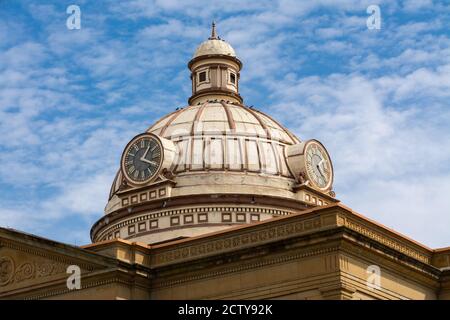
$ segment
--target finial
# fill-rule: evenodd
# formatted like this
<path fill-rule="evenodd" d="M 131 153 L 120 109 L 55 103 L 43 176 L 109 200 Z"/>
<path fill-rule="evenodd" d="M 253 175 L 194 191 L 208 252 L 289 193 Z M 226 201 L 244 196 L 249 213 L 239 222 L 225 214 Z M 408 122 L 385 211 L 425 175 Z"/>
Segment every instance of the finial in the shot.
<path fill-rule="evenodd" d="M 211 38 L 210 36 L 209 40 L 218 39 L 218 37 L 216 31 L 216 25 L 214 20 L 213 19 L 212 25 Z"/>

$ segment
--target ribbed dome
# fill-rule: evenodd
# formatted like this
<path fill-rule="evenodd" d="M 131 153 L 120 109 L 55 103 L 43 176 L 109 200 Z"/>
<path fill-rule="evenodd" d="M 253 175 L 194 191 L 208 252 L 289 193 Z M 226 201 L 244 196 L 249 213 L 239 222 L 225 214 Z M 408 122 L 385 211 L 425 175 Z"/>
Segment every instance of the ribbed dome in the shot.
<path fill-rule="evenodd" d="M 238 104 L 222 101 L 210 101 L 199 105 L 182 108 L 163 117 L 146 131 L 173 141 L 177 147 L 178 152 L 173 169 L 174 174 L 190 171 L 220 170 L 227 171 L 257 172 L 269 175 L 292 177 L 288 169 L 285 157 L 284 146 L 299 143 L 299 139 L 289 131 L 269 116 L 255 109 Z M 112 197 L 120 187 L 122 177 L 119 172 L 111 188 L 110 198 Z"/>
<path fill-rule="evenodd" d="M 196 58 L 201 56 L 214 55 L 224 55 L 233 57 L 237 57 L 234 49 L 226 41 L 219 39 L 209 39 L 200 44 L 200 45 L 196 50 L 194 54 L 193 58 Z"/>
<path fill-rule="evenodd" d="M 189 135 L 201 136 L 207 134 L 223 134 L 226 132 L 230 135 L 239 135 L 247 137 L 252 137 L 265 138 L 273 140 L 278 140 L 283 143 L 290 144 L 298 143 L 299 139 L 296 137 L 272 118 L 256 109 L 234 103 L 210 101 L 200 105 L 185 107 L 167 115 L 159 120 L 146 131 L 173 140 L 178 137 Z"/>

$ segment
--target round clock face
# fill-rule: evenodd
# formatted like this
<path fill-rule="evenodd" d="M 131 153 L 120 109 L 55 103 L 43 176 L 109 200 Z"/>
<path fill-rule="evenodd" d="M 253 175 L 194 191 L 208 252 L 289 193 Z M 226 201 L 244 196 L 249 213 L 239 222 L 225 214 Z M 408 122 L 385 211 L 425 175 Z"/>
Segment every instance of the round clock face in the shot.
<path fill-rule="evenodd" d="M 305 150 L 306 172 L 309 179 L 313 184 L 315 186 L 320 189 L 326 189 L 331 186 L 333 174 L 332 169 L 330 158 L 325 148 L 320 144 L 314 141 L 312 141 L 306 145 Z"/>
<path fill-rule="evenodd" d="M 136 137 L 128 144 L 122 156 L 122 169 L 125 176 L 128 180 L 135 184 L 143 184 L 149 182 L 158 173 L 161 166 L 162 158 L 162 154 L 161 145 L 157 138 L 149 134 L 144 134 Z"/>

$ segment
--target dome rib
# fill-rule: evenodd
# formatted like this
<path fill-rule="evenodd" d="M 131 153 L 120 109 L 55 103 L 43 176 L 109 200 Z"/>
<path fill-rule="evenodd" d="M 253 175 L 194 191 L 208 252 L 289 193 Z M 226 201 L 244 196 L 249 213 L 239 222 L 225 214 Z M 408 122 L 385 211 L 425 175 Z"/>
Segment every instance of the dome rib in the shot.
<path fill-rule="evenodd" d="M 302 142 L 285 127 L 272 117 L 258 110 L 254 109 L 252 110 L 268 118 L 281 128 L 292 140 L 293 144 Z"/>
<path fill-rule="evenodd" d="M 260 124 L 266 133 L 268 139 L 272 139 L 271 134 L 269 129 L 265 123 L 261 118 L 254 110 L 250 108 L 247 108 L 243 105 L 239 105 L 242 107 L 247 109 L 256 119 Z"/>
<path fill-rule="evenodd" d="M 233 117 L 231 111 L 230 111 L 228 106 L 225 102 L 221 101 L 220 102 L 224 109 L 228 120 L 228 125 L 229 123 L 230 130 L 234 130 L 236 129 L 236 125 Z"/>
<path fill-rule="evenodd" d="M 163 121 L 169 118 L 174 114 L 178 112 L 178 110 L 176 110 L 174 111 L 169 113 L 165 115 L 150 126 L 148 128 L 146 131 L 147 132 L 151 131 L 157 124 L 159 124 Z"/>
<path fill-rule="evenodd" d="M 121 173 L 121 171 L 119 169 L 118 172 L 116 174 L 111 187 L 108 200 L 112 200 L 111 199 L 117 191 L 119 189 L 120 183 L 119 186 L 117 184 L 119 180 L 119 176 Z"/>
<path fill-rule="evenodd" d="M 194 135 L 195 133 L 195 124 L 199 122 L 200 120 L 200 118 L 207 104 L 207 102 L 204 102 L 198 109 L 195 115 L 194 119 L 192 123 L 191 130 L 191 135 Z"/>
<path fill-rule="evenodd" d="M 180 110 L 175 111 L 175 112 L 172 117 L 168 120 L 162 128 L 160 132 L 160 134 L 162 137 L 167 129 L 171 124 L 177 117 L 180 114 L 183 109 L 183 108 L 178 109 Z"/>

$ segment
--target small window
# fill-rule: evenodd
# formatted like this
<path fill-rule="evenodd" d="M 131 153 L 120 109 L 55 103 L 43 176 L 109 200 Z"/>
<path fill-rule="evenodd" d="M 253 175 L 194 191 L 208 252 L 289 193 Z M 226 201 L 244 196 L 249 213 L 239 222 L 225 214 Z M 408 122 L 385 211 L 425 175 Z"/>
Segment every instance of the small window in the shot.
<path fill-rule="evenodd" d="M 230 73 L 230 79 L 231 83 L 236 84 L 236 75 L 234 73 Z"/>
<path fill-rule="evenodd" d="M 208 217 L 207 213 L 199 213 L 198 216 L 198 221 L 201 222 L 208 222 Z"/>
<path fill-rule="evenodd" d="M 172 227 L 173 226 L 180 225 L 180 220 L 179 216 L 174 216 L 176 217 L 171 217 L 170 222 Z"/>
<path fill-rule="evenodd" d="M 139 223 L 138 226 L 138 230 L 139 232 L 146 231 L 147 226 L 146 222 L 141 222 L 143 223 Z"/>
<path fill-rule="evenodd" d="M 184 224 L 189 224 L 194 222 L 194 220 L 193 215 L 184 215 Z"/>
<path fill-rule="evenodd" d="M 158 220 L 151 220 L 150 223 L 150 229 L 153 229 L 158 228 Z"/>
<path fill-rule="evenodd" d="M 222 222 L 231 222 L 232 220 L 231 213 L 222 213 Z"/>
<path fill-rule="evenodd" d="M 204 72 L 200 72 L 199 75 L 199 82 L 205 82 L 206 80 L 206 71 L 202 71 Z"/>
<path fill-rule="evenodd" d="M 237 213 L 236 216 L 236 221 L 239 222 L 246 222 L 246 214 L 244 213 Z"/>

